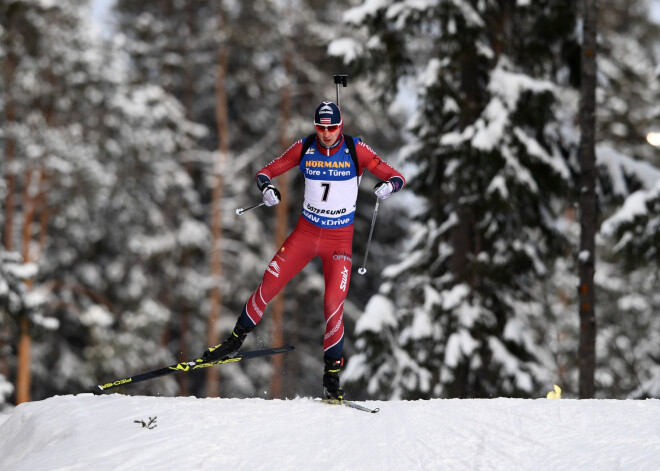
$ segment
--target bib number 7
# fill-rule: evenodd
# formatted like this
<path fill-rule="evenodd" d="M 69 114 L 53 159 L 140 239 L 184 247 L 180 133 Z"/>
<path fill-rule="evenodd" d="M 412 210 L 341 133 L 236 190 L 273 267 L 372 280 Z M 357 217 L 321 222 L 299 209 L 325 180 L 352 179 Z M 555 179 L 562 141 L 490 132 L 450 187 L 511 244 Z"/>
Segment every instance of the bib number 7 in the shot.
<path fill-rule="evenodd" d="M 327 201 L 330 188 L 330 183 L 321 183 L 321 185 L 323 188 L 323 192 L 322 201 L 325 202 Z"/>

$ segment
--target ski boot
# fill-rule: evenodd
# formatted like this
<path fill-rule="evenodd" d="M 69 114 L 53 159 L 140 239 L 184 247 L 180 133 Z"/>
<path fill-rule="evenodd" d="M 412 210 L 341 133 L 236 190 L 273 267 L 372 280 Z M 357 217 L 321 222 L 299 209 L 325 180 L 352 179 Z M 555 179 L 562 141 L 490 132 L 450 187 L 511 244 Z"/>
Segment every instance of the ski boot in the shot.
<path fill-rule="evenodd" d="M 323 386 L 325 399 L 335 401 L 342 402 L 344 398 L 345 392 L 340 386 L 339 373 L 343 365 L 343 358 L 337 359 L 333 359 L 324 356 L 324 365 Z"/>
<path fill-rule="evenodd" d="M 254 327 L 246 327 L 239 323 L 237 323 L 231 335 L 222 343 L 213 347 L 209 347 L 203 354 L 202 358 L 206 361 L 215 361 L 233 358 L 238 352 L 247 335 Z"/>

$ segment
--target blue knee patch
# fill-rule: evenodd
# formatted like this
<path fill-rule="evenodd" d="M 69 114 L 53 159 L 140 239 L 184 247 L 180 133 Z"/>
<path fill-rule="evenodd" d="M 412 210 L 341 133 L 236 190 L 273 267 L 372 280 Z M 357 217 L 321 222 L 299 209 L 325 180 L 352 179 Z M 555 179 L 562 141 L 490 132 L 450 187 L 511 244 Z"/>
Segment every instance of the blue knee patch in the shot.
<path fill-rule="evenodd" d="M 342 338 L 338 343 L 327 350 L 324 353 L 325 356 L 334 359 L 338 360 L 342 358 L 343 346 L 344 341 L 343 336 Z"/>
<path fill-rule="evenodd" d="M 238 323 L 245 327 L 251 328 L 255 326 L 256 325 L 250 318 L 247 313 L 247 303 L 246 303 L 243 308 L 242 312 L 238 319 Z"/>

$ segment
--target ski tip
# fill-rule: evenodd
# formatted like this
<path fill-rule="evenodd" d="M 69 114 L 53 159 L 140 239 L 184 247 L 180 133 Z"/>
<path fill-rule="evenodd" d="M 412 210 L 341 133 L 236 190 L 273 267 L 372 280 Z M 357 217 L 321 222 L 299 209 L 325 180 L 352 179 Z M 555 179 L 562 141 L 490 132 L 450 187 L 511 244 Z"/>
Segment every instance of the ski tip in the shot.
<path fill-rule="evenodd" d="M 96 395 L 102 394 L 104 392 L 104 388 L 100 385 L 97 385 L 90 388 L 89 387 L 89 392 L 90 392 Z"/>

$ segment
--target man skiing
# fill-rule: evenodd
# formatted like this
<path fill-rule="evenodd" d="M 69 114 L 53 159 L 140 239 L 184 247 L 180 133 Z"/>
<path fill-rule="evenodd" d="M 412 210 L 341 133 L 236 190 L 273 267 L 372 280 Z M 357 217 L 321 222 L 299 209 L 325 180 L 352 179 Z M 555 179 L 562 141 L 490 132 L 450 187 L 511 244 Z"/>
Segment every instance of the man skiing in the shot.
<path fill-rule="evenodd" d="M 266 206 L 272 206 L 280 203 L 280 193 L 270 180 L 295 167 L 299 167 L 305 178 L 304 202 L 302 212 L 295 228 L 277 252 L 267 267 L 261 283 L 247 301 L 232 333 L 222 344 L 207 349 L 202 356 L 206 360 L 219 360 L 235 356 L 247 335 L 262 318 L 266 306 L 288 282 L 294 276 L 316 256 L 321 257 L 325 282 L 324 313 L 326 324 L 323 346 L 324 350 L 324 366 L 323 385 L 325 398 L 343 400 L 344 392 L 340 386 L 339 373 L 343 364 L 342 354 L 344 337 L 343 306 L 348 291 L 352 261 L 353 224 L 360 179 L 365 168 L 382 180 L 373 188 L 378 199 L 385 199 L 405 185 L 403 176 L 380 158 L 371 148 L 360 140 L 343 134 L 343 121 L 339 107 L 332 102 L 323 102 L 316 108 L 314 120 L 316 134 L 297 141 L 279 157 L 257 172 L 255 179 Z"/>

